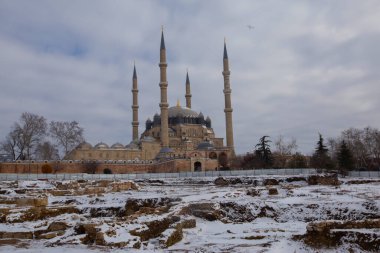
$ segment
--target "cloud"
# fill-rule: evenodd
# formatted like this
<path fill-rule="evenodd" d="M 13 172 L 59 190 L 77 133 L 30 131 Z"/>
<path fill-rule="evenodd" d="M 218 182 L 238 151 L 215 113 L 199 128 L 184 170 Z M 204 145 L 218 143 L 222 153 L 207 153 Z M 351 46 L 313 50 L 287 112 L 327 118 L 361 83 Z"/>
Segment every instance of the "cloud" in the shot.
<path fill-rule="evenodd" d="M 133 61 L 136 61 L 139 86 L 140 118 L 140 132 L 144 130 L 145 120 L 159 110 L 159 52 L 160 26 L 164 25 L 168 59 L 169 103 L 174 106 L 178 97 L 184 105 L 186 69 L 189 69 L 194 109 L 210 116 L 217 136 L 225 136 L 222 64 L 223 40 L 226 36 L 230 60 L 235 144 L 238 152 L 243 153 L 252 149 L 262 135 L 296 137 L 301 152 L 312 153 L 319 132 L 329 137 L 337 136 L 343 129 L 369 125 L 378 128 L 380 124 L 379 80 L 380 50 L 379 6 L 376 1 L 280 1 L 240 1 L 236 3 L 229 1 L 114 1 L 110 3 L 102 1 L 79 1 L 75 2 L 38 0 L 34 1 L 3 1 L 0 5 L 0 46 L 2 53 L 0 60 L 0 137 L 6 135 L 12 125 L 25 110 L 42 115 L 51 120 L 77 120 L 85 129 L 86 138 L 93 144 L 102 141 L 112 144 L 118 141 L 127 144 L 131 139 L 131 93 Z M 248 29 L 247 25 L 253 25 L 254 29 Z"/>

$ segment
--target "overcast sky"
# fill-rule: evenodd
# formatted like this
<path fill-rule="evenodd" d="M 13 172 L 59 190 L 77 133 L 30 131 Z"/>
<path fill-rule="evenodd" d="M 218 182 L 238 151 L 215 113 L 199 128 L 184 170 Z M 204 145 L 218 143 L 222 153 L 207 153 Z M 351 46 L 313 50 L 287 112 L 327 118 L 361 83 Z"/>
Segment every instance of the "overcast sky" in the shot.
<path fill-rule="evenodd" d="M 273 141 L 281 134 L 287 139 L 296 138 L 300 151 L 309 155 L 313 150 L 320 131 L 325 138 L 338 136 L 342 130 L 352 127 L 362 128 L 366 126 L 380 127 L 380 1 L 355 0 L 317 1 L 280 0 L 276 1 L 152 1 L 98 1 L 0 0 L 0 140 L 4 139 L 14 122 L 26 111 L 44 116 L 49 120 L 69 121 L 77 120 L 85 130 L 85 138 L 92 144 L 102 141 L 110 145 L 116 142 L 129 143 L 132 135 L 131 94 L 133 64 L 135 60 L 138 78 L 140 134 L 144 130 L 145 120 L 159 111 L 159 51 L 161 24 L 164 28 L 168 61 L 169 105 L 174 107 L 178 98 L 184 106 L 186 68 L 188 68 L 191 85 L 193 109 L 211 117 L 216 135 L 225 138 L 224 98 L 222 69 L 223 41 L 225 36 L 230 62 L 235 144 L 238 154 L 251 151 L 262 135 L 269 135 Z"/>

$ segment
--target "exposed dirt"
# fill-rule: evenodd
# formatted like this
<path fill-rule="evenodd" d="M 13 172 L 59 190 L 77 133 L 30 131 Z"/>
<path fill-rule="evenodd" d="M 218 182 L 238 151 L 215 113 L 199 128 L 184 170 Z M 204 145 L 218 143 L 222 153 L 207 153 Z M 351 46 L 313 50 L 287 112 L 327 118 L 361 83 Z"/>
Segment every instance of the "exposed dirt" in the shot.
<path fill-rule="evenodd" d="M 176 202 L 180 201 L 182 199 L 178 198 L 169 198 L 166 197 L 162 198 L 158 198 L 136 199 L 128 199 L 125 206 L 125 215 L 131 215 L 137 213 L 141 214 L 142 213 L 148 214 L 155 213 L 160 214 L 168 211 L 171 206 Z"/>
<path fill-rule="evenodd" d="M 307 178 L 307 181 L 309 185 L 335 185 L 333 186 L 339 185 L 341 184 L 338 178 L 338 175 L 336 174 L 327 174 L 323 175 L 312 175 Z"/>
<path fill-rule="evenodd" d="M 340 180 L 334 175 L 314 175 L 307 177 L 250 177 L 187 179 L 181 181 L 167 180 L 140 180 L 142 186 L 130 181 L 122 182 L 107 180 L 92 181 L 82 180 L 59 182 L 0 182 L 3 194 L 0 198 L 0 222 L 5 229 L 0 232 L 0 245 L 18 245 L 29 247 L 30 243 L 39 243 L 48 247 L 81 244 L 96 247 L 134 249 L 160 249 L 181 252 L 186 252 L 185 247 L 194 247 L 198 250 L 206 248 L 206 252 L 239 252 L 243 249 L 252 247 L 264 252 L 280 240 L 296 241 L 301 242 L 304 247 L 322 252 L 324 248 L 334 250 L 347 244 L 365 251 L 374 252 L 379 249 L 380 197 L 379 182 L 375 180 Z M 208 242 L 209 238 L 214 238 L 224 246 Z M 216 224 L 217 229 L 212 228 Z"/>
<path fill-rule="evenodd" d="M 220 220 L 223 216 L 222 211 L 216 207 L 216 205 L 212 203 L 192 203 L 182 208 L 182 210 L 178 213 L 181 215 L 190 215 L 210 221 Z"/>
<path fill-rule="evenodd" d="M 380 249 L 380 237 L 371 230 L 376 229 L 380 229 L 380 219 L 373 220 L 353 221 L 330 221 L 312 222 L 307 225 L 307 233 L 302 236 L 295 236 L 295 239 L 301 239 L 307 244 L 315 248 L 334 248 L 344 243 L 356 244 L 362 249 L 374 252 L 378 252 Z"/>

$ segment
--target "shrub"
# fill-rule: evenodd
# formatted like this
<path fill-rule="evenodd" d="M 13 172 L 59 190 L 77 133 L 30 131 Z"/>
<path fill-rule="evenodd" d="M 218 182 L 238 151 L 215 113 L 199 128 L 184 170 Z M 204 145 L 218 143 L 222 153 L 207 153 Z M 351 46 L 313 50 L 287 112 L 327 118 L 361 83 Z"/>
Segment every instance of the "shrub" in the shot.
<path fill-rule="evenodd" d="M 91 174 L 95 174 L 97 169 L 99 165 L 99 163 L 95 161 L 89 161 L 84 163 L 83 162 L 82 166 L 84 170 L 85 173 Z"/>
<path fill-rule="evenodd" d="M 108 168 L 105 168 L 103 171 L 104 174 L 112 174 L 112 170 Z"/>
<path fill-rule="evenodd" d="M 48 174 L 46 173 L 52 173 L 53 169 L 51 165 L 49 164 L 43 164 L 41 168 L 42 173 Z"/>

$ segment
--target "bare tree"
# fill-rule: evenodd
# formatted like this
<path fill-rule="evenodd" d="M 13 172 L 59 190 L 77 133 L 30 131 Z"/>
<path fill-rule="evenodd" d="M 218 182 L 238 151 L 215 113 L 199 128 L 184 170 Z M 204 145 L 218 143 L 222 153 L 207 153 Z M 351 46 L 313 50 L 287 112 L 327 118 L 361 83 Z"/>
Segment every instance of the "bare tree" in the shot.
<path fill-rule="evenodd" d="M 43 116 L 38 115 L 26 112 L 21 115 L 20 123 L 16 123 L 16 127 L 19 131 L 19 137 L 21 141 L 20 144 L 21 146 L 25 147 L 25 154 L 27 159 L 31 159 L 31 157 L 33 150 L 36 146 L 46 134 L 47 125 L 46 120 Z"/>
<path fill-rule="evenodd" d="M 23 112 L 19 121 L 14 123 L 11 130 L 3 142 L 0 143 L 0 149 L 15 160 L 33 159 L 32 155 L 35 155 L 39 159 L 57 159 L 57 147 L 53 145 L 48 141 L 43 142 L 46 136 L 48 127 L 45 117 L 27 112 Z M 73 149 L 77 145 L 84 141 L 83 134 L 83 130 L 76 121 L 68 122 L 53 122 L 50 123 L 50 133 L 53 138 L 62 149 L 65 155 Z"/>
<path fill-rule="evenodd" d="M 5 141 L 1 143 L 1 148 L 9 155 L 15 160 L 20 159 L 32 159 L 33 152 L 37 145 L 42 139 L 46 134 L 47 125 L 45 118 L 32 113 L 24 112 L 21 116 L 19 122 L 16 122 L 7 136 Z"/>
<path fill-rule="evenodd" d="M 292 155 L 291 159 L 289 160 L 288 167 L 291 168 L 307 168 L 308 166 L 306 157 L 300 153 L 296 152 L 296 153 Z"/>
<path fill-rule="evenodd" d="M 20 152 L 18 148 L 19 146 L 19 136 L 16 130 L 14 129 L 7 135 L 5 141 L 1 142 L 0 145 L 0 149 L 6 153 L 8 155 L 14 160 L 16 160 L 16 158 L 20 156 Z"/>
<path fill-rule="evenodd" d="M 332 138 L 328 138 L 327 140 L 327 144 L 329 151 L 329 156 L 334 160 L 338 159 L 337 158 L 337 155 L 338 151 L 340 148 L 340 143 L 341 143 L 338 139 Z"/>
<path fill-rule="evenodd" d="M 341 144 L 343 141 L 352 154 L 352 156 L 354 163 L 354 167 L 357 168 L 378 169 L 380 165 L 380 132 L 378 129 L 370 127 L 366 127 L 363 129 L 351 128 L 344 130 L 338 138 L 328 140 L 331 157 L 335 160 L 337 160 L 339 151 L 341 148 Z"/>
<path fill-rule="evenodd" d="M 368 154 L 368 162 L 369 167 L 379 167 L 380 149 L 380 134 L 379 130 L 374 128 L 368 127 L 367 127 L 363 129 L 362 137 L 365 148 L 366 147 Z"/>
<path fill-rule="evenodd" d="M 280 155 L 290 155 L 294 153 L 297 150 L 298 146 L 295 138 L 293 138 L 289 141 L 287 142 L 285 141 L 283 136 L 281 134 L 275 141 L 275 150 L 274 152 Z"/>
<path fill-rule="evenodd" d="M 76 121 L 68 122 L 63 121 L 65 122 L 52 121 L 50 124 L 50 133 L 53 138 L 63 150 L 64 154 L 64 156 L 68 154 L 71 150 L 84 141 L 83 134 L 83 130 Z"/>
<path fill-rule="evenodd" d="M 55 145 L 54 145 L 48 141 L 43 142 L 45 143 L 39 144 L 37 145 L 36 152 L 36 158 L 42 160 L 55 160 L 59 159 L 58 150 Z"/>
<path fill-rule="evenodd" d="M 282 135 L 279 135 L 275 141 L 274 143 L 275 145 L 275 149 L 273 153 L 274 161 L 273 167 L 278 168 L 285 168 L 287 164 L 290 160 L 291 159 L 291 155 L 295 152 L 298 146 L 297 145 L 296 140 L 297 139 L 293 138 L 287 142 Z"/>
<path fill-rule="evenodd" d="M 367 168 L 368 166 L 368 158 L 370 155 L 367 147 L 364 141 L 364 135 L 363 130 L 362 130 L 355 128 L 351 128 L 342 132 L 341 139 L 345 141 L 348 147 L 352 152 L 355 160 L 356 167 L 361 168 Z"/>

